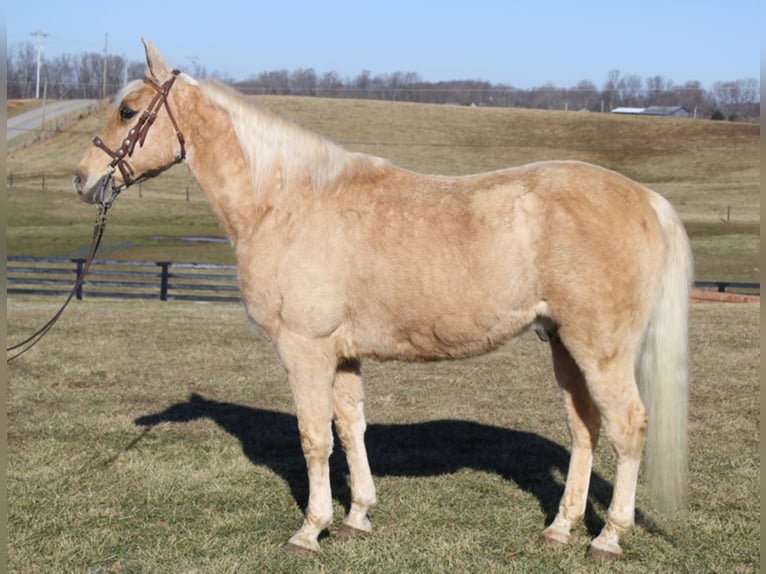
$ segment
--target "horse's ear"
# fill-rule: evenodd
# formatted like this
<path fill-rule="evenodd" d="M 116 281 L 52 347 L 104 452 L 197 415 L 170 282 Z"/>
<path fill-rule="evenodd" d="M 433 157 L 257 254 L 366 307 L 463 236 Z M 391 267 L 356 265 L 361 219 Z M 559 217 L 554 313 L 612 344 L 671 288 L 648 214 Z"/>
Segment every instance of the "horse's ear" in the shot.
<path fill-rule="evenodd" d="M 169 76 L 172 72 L 162 56 L 154 45 L 142 37 L 142 41 L 145 47 L 147 65 L 146 72 L 146 77 L 161 85 Z"/>

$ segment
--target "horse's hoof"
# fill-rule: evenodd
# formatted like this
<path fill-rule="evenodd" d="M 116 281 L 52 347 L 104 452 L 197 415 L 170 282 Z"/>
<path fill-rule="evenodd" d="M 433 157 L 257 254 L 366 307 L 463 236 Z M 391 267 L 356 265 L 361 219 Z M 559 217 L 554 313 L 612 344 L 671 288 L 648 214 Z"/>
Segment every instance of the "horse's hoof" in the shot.
<path fill-rule="evenodd" d="M 337 530 L 336 535 L 341 538 L 365 538 L 370 536 L 370 532 L 355 528 L 344 523 L 339 526 Z"/>
<path fill-rule="evenodd" d="M 610 561 L 617 560 L 622 558 L 622 551 L 617 552 L 599 548 L 591 544 L 587 552 L 587 558 L 598 561 Z"/>
<path fill-rule="evenodd" d="M 314 556 L 318 554 L 318 551 L 307 548 L 290 542 L 285 548 L 285 552 L 289 555 L 294 556 Z"/>
<path fill-rule="evenodd" d="M 552 548 L 563 548 L 567 543 L 541 534 L 538 540 L 541 545 Z"/>
<path fill-rule="evenodd" d="M 558 548 L 563 547 L 567 545 L 569 541 L 569 536 L 557 533 L 554 531 L 545 531 L 539 535 L 539 542 L 543 545 L 554 548 Z"/>

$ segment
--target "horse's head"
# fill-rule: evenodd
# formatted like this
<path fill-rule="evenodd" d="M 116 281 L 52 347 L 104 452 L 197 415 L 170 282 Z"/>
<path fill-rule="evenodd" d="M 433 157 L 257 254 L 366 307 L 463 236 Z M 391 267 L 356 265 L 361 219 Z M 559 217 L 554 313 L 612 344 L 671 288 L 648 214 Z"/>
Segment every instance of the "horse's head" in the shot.
<path fill-rule="evenodd" d="M 118 192 L 134 183 L 154 176 L 184 159 L 185 155 L 184 139 L 175 118 L 177 112 L 171 100 L 171 91 L 179 72 L 170 69 L 154 46 L 149 41 L 143 40 L 146 52 L 147 67 L 145 79 L 128 84 L 116 99 L 116 105 L 108 122 L 102 133 L 94 139 L 94 146 L 87 151 L 78 165 L 73 178 L 74 187 L 83 200 L 91 203 L 107 201 L 108 194 Z"/>

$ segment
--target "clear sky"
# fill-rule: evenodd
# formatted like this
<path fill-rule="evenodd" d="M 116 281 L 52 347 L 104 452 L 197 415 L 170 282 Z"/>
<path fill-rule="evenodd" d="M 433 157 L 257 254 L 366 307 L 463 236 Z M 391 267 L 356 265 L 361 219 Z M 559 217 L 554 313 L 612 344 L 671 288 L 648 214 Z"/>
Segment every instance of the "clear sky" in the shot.
<path fill-rule="evenodd" d="M 106 0 L 11 0 L 6 7 L 7 47 L 23 42 L 34 42 L 33 31 L 45 31 L 44 53 L 49 59 L 63 53 L 102 52 L 108 34 L 108 53 L 143 62 L 142 35 L 154 42 L 172 66 L 191 70 L 195 61 L 210 73 L 219 72 L 239 80 L 266 70 L 312 68 L 319 74 L 335 70 L 342 78 L 352 78 L 365 69 L 374 75 L 396 72 L 415 72 L 426 81 L 477 79 L 524 88 L 553 84 L 567 89 L 586 79 L 601 87 L 611 69 L 644 77 L 661 75 L 678 85 L 697 79 L 707 89 L 715 82 L 760 76 L 761 3 L 757 0 L 468 0 L 375 0 L 265 0 L 127 0 L 119 3 Z"/>

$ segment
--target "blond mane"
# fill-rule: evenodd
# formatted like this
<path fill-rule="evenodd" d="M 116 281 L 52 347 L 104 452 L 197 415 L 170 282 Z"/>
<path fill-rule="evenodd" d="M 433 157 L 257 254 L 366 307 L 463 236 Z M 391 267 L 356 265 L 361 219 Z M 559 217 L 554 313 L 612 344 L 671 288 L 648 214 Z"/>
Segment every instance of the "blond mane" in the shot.
<path fill-rule="evenodd" d="M 289 189 L 293 186 L 309 182 L 313 192 L 320 194 L 334 188 L 339 177 L 349 165 L 353 154 L 331 141 L 301 126 L 270 109 L 244 97 L 233 89 L 213 81 L 202 81 L 200 85 L 203 95 L 228 112 L 240 143 L 251 168 L 255 192 L 260 197 L 277 171 L 281 177 L 282 189 Z"/>

